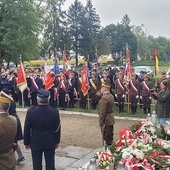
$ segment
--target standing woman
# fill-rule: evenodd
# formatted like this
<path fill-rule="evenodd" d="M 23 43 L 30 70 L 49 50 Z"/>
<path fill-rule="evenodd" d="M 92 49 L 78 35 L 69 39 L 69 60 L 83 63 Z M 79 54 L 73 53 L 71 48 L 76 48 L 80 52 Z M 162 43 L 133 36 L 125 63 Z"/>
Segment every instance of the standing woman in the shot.
<path fill-rule="evenodd" d="M 168 89 L 168 82 L 165 80 L 163 80 L 160 85 L 160 92 L 156 93 L 158 92 L 153 92 L 153 94 L 157 100 L 156 109 L 155 108 L 158 120 L 158 124 L 162 124 L 165 125 L 166 123 L 166 118 L 169 118 L 170 116 L 170 91 Z"/>
<path fill-rule="evenodd" d="M 12 100 L 8 111 L 9 113 L 9 115 L 11 115 L 15 117 L 17 121 L 17 132 L 15 138 L 16 143 L 18 140 L 23 140 L 23 135 L 22 131 L 21 122 L 16 112 L 16 105 L 14 101 Z M 19 163 L 25 160 L 25 159 L 21 151 L 19 144 L 18 145 L 18 146 L 16 150 L 16 151 L 18 155 L 17 163 Z M 10 91 L 7 89 L 5 88 L 1 90 L 3 91 L 3 92 L 10 96 L 11 96 Z"/>
<path fill-rule="evenodd" d="M 69 100 L 68 96 L 69 98 L 68 91 L 68 84 L 65 76 L 62 72 L 60 75 L 60 80 L 58 88 L 59 94 L 59 105 L 60 105 L 62 110 L 65 110 L 67 105 L 67 101 Z"/>

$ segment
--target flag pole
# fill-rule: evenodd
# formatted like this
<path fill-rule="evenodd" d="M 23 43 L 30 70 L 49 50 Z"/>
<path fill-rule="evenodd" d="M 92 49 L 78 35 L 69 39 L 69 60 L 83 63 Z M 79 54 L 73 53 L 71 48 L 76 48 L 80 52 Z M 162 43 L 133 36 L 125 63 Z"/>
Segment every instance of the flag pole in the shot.
<path fill-rule="evenodd" d="M 88 106 L 88 112 L 90 109 L 90 101 L 89 90 L 89 86 L 88 88 L 87 94 Z M 87 72 L 88 80 L 89 78 L 89 73 L 88 66 L 88 62 L 86 62 L 87 66 Z M 88 60 L 86 61 L 89 61 L 89 55 L 87 56 Z M 89 85 L 89 80 L 88 81 L 88 87 Z"/>
<path fill-rule="evenodd" d="M 128 115 L 130 112 L 130 90 L 128 90 Z"/>
<path fill-rule="evenodd" d="M 87 94 L 88 106 L 88 112 L 90 109 L 90 102 L 89 91 L 88 89 Z M 89 79 L 89 74 L 88 67 L 87 65 L 87 75 Z M 88 82 L 88 87 L 89 85 L 89 80 Z M 89 61 L 89 57 L 88 55 L 88 59 Z M 89 89 L 89 87 L 87 88 Z M 88 63 L 87 64 L 88 66 Z"/>
<path fill-rule="evenodd" d="M 21 91 L 21 95 L 22 103 L 22 108 L 24 108 L 24 100 L 23 91 Z M 22 61 L 22 55 L 20 53 L 20 65 Z"/>

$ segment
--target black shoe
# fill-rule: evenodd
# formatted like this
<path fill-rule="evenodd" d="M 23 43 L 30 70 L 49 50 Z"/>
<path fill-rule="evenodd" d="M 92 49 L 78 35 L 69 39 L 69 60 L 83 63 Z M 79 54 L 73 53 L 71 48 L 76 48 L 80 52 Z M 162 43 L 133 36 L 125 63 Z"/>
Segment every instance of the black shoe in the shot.
<path fill-rule="evenodd" d="M 25 159 L 25 157 L 20 157 L 22 158 L 18 158 L 17 161 L 18 164 L 24 161 Z"/>

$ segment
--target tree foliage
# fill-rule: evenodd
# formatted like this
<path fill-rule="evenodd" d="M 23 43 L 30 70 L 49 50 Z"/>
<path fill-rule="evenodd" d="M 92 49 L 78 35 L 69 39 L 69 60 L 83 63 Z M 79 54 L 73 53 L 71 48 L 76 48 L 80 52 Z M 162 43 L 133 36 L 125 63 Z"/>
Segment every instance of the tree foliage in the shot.
<path fill-rule="evenodd" d="M 41 30 L 41 10 L 32 2 L 25 0 L 19 1 L 21 0 L 1 0 L 0 7 L 0 57 L 1 63 L 4 59 L 7 61 L 12 61 L 16 63 L 17 63 L 19 59 L 19 55 L 22 54 L 24 60 L 27 60 L 33 58 L 37 55 L 38 47 L 38 36 Z"/>
<path fill-rule="evenodd" d="M 123 17 L 121 24 L 119 23 L 116 24 L 118 25 L 111 24 L 105 27 L 106 36 L 108 37 L 110 41 L 111 49 L 112 54 L 119 54 L 119 56 L 124 55 L 125 55 L 125 47 L 128 46 L 131 52 L 131 58 L 132 60 L 136 60 L 137 52 L 137 39 L 135 35 L 132 31 L 132 27 L 128 24 L 130 24 L 130 20 L 126 14 L 125 17 Z"/>
<path fill-rule="evenodd" d="M 46 1 L 45 5 L 44 24 L 44 28 L 42 41 L 41 46 L 41 56 L 44 57 L 46 56 L 50 58 L 53 57 L 51 56 L 55 57 L 57 53 L 57 51 L 63 51 L 65 42 L 68 40 L 68 36 L 66 26 L 65 14 L 64 11 L 62 11 L 61 7 L 65 1 L 66 0 L 49 0 L 51 1 Z"/>
<path fill-rule="evenodd" d="M 97 46 L 97 39 L 99 34 L 100 28 L 100 20 L 99 16 L 96 12 L 95 8 L 94 8 L 91 0 L 87 0 L 87 3 L 85 7 L 85 21 L 82 25 L 83 34 L 82 37 L 83 37 L 81 43 L 80 42 L 81 50 L 81 54 L 85 56 L 87 58 L 88 55 L 89 57 L 89 59 L 92 60 L 94 56 Z"/>
<path fill-rule="evenodd" d="M 69 29 L 68 29 L 70 37 L 71 37 L 71 46 L 74 51 L 75 51 L 76 65 L 78 64 L 78 53 L 80 53 L 80 46 L 83 36 L 82 38 L 83 33 L 82 26 L 85 21 L 83 20 L 85 20 L 84 15 L 85 17 L 85 9 L 83 5 L 80 1 L 76 0 L 75 0 L 73 4 L 69 7 L 67 14 L 68 14 L 68 20 L 67 18 L 68 23 Z"/>

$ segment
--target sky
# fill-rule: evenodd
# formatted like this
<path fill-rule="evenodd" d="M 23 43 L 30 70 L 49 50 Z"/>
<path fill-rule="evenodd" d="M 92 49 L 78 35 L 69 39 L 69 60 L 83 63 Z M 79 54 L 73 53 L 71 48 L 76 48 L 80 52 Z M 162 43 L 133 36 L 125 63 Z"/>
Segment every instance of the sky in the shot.
<path fill-rule="evenodd" d="M 101 26 L 105 26 L 111 24 L 115 24 L 120 23 L 124 15 L 127 14 L 131 20 L 131 25 L 139 26 L 144 25 L 143 29 L 147 35 L 151 35 L 155 37 L 155 38 L 161 36 L 168 38 L 170 38 L 170 0 L 92 0 L 93 7 L 96 9 L 96 13 L 100 16 Z M 65 11 L 75 0 L 66 0 L 64 7 Z M 81 1 L 85 6 L 86 4 L 86 0 L 78 0 Z"/>

